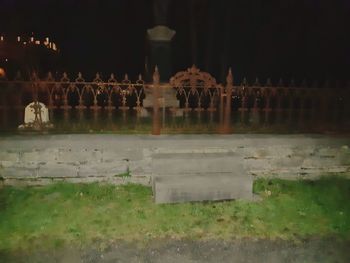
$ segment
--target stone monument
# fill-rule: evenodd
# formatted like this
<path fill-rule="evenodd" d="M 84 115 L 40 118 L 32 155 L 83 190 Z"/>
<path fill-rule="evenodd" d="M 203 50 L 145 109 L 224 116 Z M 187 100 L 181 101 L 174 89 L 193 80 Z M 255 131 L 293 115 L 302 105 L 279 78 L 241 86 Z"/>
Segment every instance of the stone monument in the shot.
<path fill-rule="evenodd" d="M 24 118 L 24 124 L 20 125 L 18 129 L 30 130 L 34 130 L 38 131 L 48 129 L 53 127 L 49 120 L 49 114 L 48 109 L 43 103 L 36 101 L 32 102 L 25 107 Z"/>
<path fill-rule="evenodd" d="M 171 49 L 171 42 L 173 38 L 176 33 L 175 31 L 166 26 L 167 20 L 167 13 L 170 2 L 170 0 L 154 0 L 154 18 L 155 26 L 152 28 L 147 30 L 147 36 L 149 47 L 149 57 L 147 68 L 151 69 L 153 70 L 157 65 L 159 70 L 160 74 L 161 81 L 168 81 L 172 74 Z M 151 76 L 148 77 L 151 78 Z"/>
<path fill-rule="evenodd" d="M 213 148 L 179 149 L 155 148 L 151 154 L 152 180 L 152 187 L 155 203 L 159 204 L 164 203 L 176 203 L 198 201 L 209 201 L 238 199 L 253 200 L 253 178 L 247 171 L 244 165 L 241 153 L 223 148 Z"/>

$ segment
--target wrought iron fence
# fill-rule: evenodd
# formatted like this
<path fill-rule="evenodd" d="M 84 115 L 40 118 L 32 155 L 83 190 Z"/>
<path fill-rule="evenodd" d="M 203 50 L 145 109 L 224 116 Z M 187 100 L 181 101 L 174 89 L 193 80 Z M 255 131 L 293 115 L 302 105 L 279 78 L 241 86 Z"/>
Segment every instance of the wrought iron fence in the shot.
<path fill-rule="evenodd" d="M 76 78 L 71 79 L 65 72 L 60 78 L 54 78 L 51 73 L 41 79 L 35 74 L 25 81 L 19 73 L 13 80 L 0 79 L 0 109 L 22 109 L 29 103 L 33 101 L 40 101 L 47 105 L 50 110 L 61 109 L 65 111 L 88 109 L 98 113 L 101 109 L 109 111 L 122 110 L 136 110 L 137 114 L 146 111 L 152 113 L 154 134 L 160 134 L 160 116 L 159 109 L 163 108 L 163 119 L 165 110 L 177 115 L 192 112 L 206 112 L 218 114 L 220 120 L 221 132 L 230 132 L 231 114 L 244 114 L 248 112 L 258 112 L 266 114 L 273 112 L 309 111 L 313 114 L 324 114 L 331 111 L 336 112 L 350 116 L 350 85 L 333 87 L 326 83 L 323 87 L 308 87 L 304 85 L 297 87 L 293 81 L 287 86 L 280 82 L 274 86 L 269 79 L 265 85 L 260 85 L 258 79 L 251 85 L 244 79 L 240 85 L 234 85 L 232 73 L 229 69 L 225 84 L 220 84 L 208 73 L 202 72 L 194 66 L 184 71 L 179 72 L 172 77 L 168 83 L 159 83 L 159 71 L 155 70 L 152 83 L 146 83 L 140 74 L 136 81 L 130 81 L 127 75 L 119 82 L 112 73 L 108 79 L 103 80 L 98 73 L 92 81 L 86 81 L 80 72 Z"/>
<path fill-rule="evenodd" d="M 145 97 L 144 89 L 145 84 L 141 77 L 133 83 L 129 80 L 127 74 L 121 82 L 117 82 L 113 74 L 107 81 L 103 81 L 97 73 L 93 81 L 86 81 L 80 72 L 75 80 L 70 80 L 65 72 L 60 80 L 55 80 L 50 72 L 46 79 L 40 80 L 34 74 L 30 80 L 22 80 L 18 78 L 12 81 L 0 81 L 2 89 L 1 93 L 3 99 L 1 105 L 3 107 L 10 107 L 15 105 L 17 107 L 23 107 L 31 101 L 38 100 L 45 103 L 49 109 L 61 108 L 66 110 L 74 108 L 81 109 L 90 108 L 96 110 L 102 108 L 114 109 L 123 108 L 137 108 L 142 107 L 142 102 Z"/>

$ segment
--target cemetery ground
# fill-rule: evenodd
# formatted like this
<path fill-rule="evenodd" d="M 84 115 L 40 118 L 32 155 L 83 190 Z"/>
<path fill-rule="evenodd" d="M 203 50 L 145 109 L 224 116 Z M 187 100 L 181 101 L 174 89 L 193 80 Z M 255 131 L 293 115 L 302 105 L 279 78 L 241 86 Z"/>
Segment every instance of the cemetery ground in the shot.
<path fill-rule="evenodd" d="M 54 184 L 42 187 L 17 187 L 3 186 L 0 190 L 0 262 L 75 262 L 84 258 L 83 262 L 190 262 L 194 258 L 209 262 L 229 261 L 235 256 L 235 262 L 243 262 L 247 260 L 263 262 L 281 262 L 282 258 L 286 262 L 298 262 L 307 259 L 312 263 L 318 255 L 318 262 L 346 262 L 350 257 L 348 249 L 350 242 L 350 180 L 342 177 L 326 177 L 316 180 L 289 181 L 278 179 L 257 179 L 254 183 L 254 193 L 260 197 L 256 202 L 243 201 L 199 202 L 179 204 L 167 204 L 157 205 L 153 202 L 151 188 L 134 184 L 121 185 L 85 184 L 70 184 L 66 183 Z M 278 256 L 272 255 L 276 250 L 284 252 Z M 58 258 L 65 257 L 65 261 L 54 261 Z M 266 258 L 267 251 L 271 252 Z"/>

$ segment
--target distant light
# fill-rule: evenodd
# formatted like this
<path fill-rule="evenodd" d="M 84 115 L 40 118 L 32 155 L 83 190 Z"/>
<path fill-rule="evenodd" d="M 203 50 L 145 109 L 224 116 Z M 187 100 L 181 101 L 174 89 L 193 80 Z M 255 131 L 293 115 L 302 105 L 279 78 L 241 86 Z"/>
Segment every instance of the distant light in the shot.
<path fill-rule="evenodd" d="M 0 78 L 5 77 L 6 73 L 5 75 L 5 70 L 2 68 L 0 68 Z"/>
<path fill-rule="evenodd" d="M 34 37 L 31 37 L 30 40 L 32 42 L 34 42 Z"/>
<path fill-rule="evenodd" d="M 6 57 L 5 61 L 8 62 L 8 59 Z"/>
<path fill-rule="evenodd" d="M 19 35 L 17 38 L 18 43 L 19 41 L 20 43 L 21 38 Z"/>
<path fill-rule="evenodd" d="M 4 37 L 2 36 L 0 36 L 0 40 L 3 41 L 4 41 Z"/>
<path fill-rule="evenodd" d="M 28 42 L 23 42 L 24 45 L 28 44 L 26 43 Z"/>
<path fill-rule="evenodd" d="M 49 42 L 49 37 L 46 37 L 45 39 L 48 44 Z"/>
<path fill-rule="evenodd" d="M 36 40 L 35 43 L 35 44 L 40 45 L 40 40 Z"/>

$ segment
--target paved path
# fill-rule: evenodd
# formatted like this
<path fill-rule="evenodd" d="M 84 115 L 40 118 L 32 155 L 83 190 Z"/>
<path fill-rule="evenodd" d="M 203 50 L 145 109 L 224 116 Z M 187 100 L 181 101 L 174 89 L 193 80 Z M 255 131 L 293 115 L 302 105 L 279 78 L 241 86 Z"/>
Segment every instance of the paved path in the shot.
<path fill-rule="evenodd" d="M 229 262 L 239 263 L 254 262 L 262 263 L 315 262 L 319 263 L 328 262 L 336 262 L 340 263 L 350 262 L 350 241 L 338 241 L 331 239 L 316 239 L 300 241 L 296 244 L 292 242 L 279 240 L 275 241 L 263 240 L 257 241 L 247 239 L 229 242 L 219 241 L 186 241 L 164 240 L 154 240 L 146 245 L 131 243 L 119 242 L 102 251 L 94 248 L 86 249 L 71 248 L 46 251 L 34 251 L 29 253 L 17 252 L 10 254 L 0 253 L 0 262 L 35 263 L 33 262 L 58 263 L 116 263 L 120 262 L 131 263 L 141 262 L 164 263 L 203 263 L 208 262 L 212 263 Z"/>

